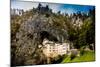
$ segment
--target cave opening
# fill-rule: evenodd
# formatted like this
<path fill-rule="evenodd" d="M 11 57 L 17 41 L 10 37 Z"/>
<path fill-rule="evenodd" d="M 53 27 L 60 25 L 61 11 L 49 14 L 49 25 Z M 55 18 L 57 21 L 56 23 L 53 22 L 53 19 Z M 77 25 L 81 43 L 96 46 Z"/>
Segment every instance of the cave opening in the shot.
<path fill-rule="evenodd" d="M 45 38 L 46 38 L 51 41 L 57 42 L 59 40 L 57 38 L 48 32 L 46 31 L 42 31 L 41 30 L 40 35 L 42 41 L 42 43 Z"/>

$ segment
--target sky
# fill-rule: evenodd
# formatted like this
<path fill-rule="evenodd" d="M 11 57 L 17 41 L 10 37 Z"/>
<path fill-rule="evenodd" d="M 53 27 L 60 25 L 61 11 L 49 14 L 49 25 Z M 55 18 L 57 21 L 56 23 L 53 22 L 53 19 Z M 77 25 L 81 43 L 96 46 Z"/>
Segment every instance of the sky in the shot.
<path fill-rule="evenodd" d="M 70 14 L 78 12 L 82 12 L 86 13 L 91 9 L 96 8 L 94 6 L 84 5 L 79 5 L 67 4 L 63 4 L 53 3 L 49 3 L 43 2 L 45 3 L 41 3 L 43 7 L 44 6 L 49 5 L 49 9 L 50 7 L 54 13 L 55 11 L 55 13 L 59 11 L 61 11 L 61 13 L 66 13 Z M 23 1 L 21 1 L 11 0 L 11 8 L 14 9 L 12 8 L 19 9 L 23 9 L 24 11 L 34 8 L 32 7 L 36 8 L 38 6 L 39 2 Z"/>

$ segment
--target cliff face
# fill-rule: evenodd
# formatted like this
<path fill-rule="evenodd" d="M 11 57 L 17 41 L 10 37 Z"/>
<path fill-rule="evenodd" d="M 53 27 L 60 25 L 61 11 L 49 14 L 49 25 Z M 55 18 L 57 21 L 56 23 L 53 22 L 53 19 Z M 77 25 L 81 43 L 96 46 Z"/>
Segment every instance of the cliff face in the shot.
<path fill-rule="evenodd" d="M 14 55 L 12 60 L 15 62 L 12 64 L 16 65 L 27 64 L 39 64 L 43 63 L 41 62 L 46 60 L 44 59 L 46 59 L 44 55 L 41 51 L 42 50 L 38 48 L 38 44 L 39 45 L 41 44 L 42 46 L 42 42 L 44 38 L 48 38 L 50 40 L 59 42 L 63 42 L 67 40 L 68 38 L 67 30 L 62 28 L 62 29 L 55 27 L 53 20 L 55 18 L 51 18 L 51 16 L 49 17 L 44 16 L 46 15 L 36 14 L 38 15 L 34 15 L 33 18 L 26 21 L 21 24 L 18 31 L 15 36 L 15 38 L 16 36 L 15 41 L 12 42 L 12 45 L 16 45 L 16 49 L 14 53 L 15 53 L 15 57 Z M 38 58 L 38 62 L 36 58 L 36 56 Z M 16 61 L 16 62 L 14 61 L 15 59 Z M 44 63 L 46 62 L 43 62 Z"/>

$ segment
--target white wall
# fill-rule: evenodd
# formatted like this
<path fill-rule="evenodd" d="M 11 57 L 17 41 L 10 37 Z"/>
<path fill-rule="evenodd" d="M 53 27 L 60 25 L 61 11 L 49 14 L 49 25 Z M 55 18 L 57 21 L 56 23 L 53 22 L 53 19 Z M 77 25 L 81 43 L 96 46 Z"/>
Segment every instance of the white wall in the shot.
<path fill-rule="evenodd" d="M 11 67 L 9 66 L 10 64 L 10 10 L 9 12 L 10 7 L 10 3 L 9 1 L 11 0 L 0 0 L 0 67 Z M 36 67 L 41 67 L 39 66 L 44 67 L 52 67 L 50 66 L 55 67 L 67 67 L 65 66 L 70 67 L 99 67 L 100 63 L 99 65 L 100 61 L 100 2 L 99 2 L 100 0 L 33 0 L 36 1 L 49 2 L 64 3 L 78 4 L 82 4 L 89 5 L 87 4 L 92 5 L 96 5 L 96 62 L 91 62 L 77 63 L 73 63 L 61 64 L 57 64 L 53 65 L 55 64 L 49 65 L 37 65 Z M 31 66 L 26 66 L 29 67 Z M 36 66 L 32 66 L 34 67 Z"/>

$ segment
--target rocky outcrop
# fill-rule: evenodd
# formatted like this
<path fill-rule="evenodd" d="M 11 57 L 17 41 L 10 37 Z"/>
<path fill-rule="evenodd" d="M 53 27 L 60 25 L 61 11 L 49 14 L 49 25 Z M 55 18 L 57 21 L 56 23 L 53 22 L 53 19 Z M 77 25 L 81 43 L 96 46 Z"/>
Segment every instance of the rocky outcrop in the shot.
<path fill-rule="evenodd" d="M 15 62 L 12 64 L 16 65 L 20 65 L 24 64 L 22 65 L 26 64 L 27 66 L 28 62 L 30 64 L 41 64 L 42 61 L 45 61 L 45 58 L 42 52 L 41 53 L 41 49 L 38 48 L 38 45 L 42 44 L 42 42 L 44 38 L 48 38 L 50 40 L 61 42 L 63 42 L 68 39 L 68 35 L 66 30 L 57 28 L 56 27 L 55 28 L 53 24 L 49 23 L 50 18 L 45 17 L 45 15 L 38 15 L 38 14 L 34 16 L 33 19 L 27 21 L 21 24 L 19 29 L 17 33 L 16 32 L 16 36 L 15 41 L 12 41 L 12 45 L 16 45 L 16 49 L 14 53 L 15 53 L 15 56 L 11 57 L 14 59 L 11 59 Z M 36 56 L 38 58 L 38 62 L 36 58 Z M 52 19 L 51 20 L 52 22 Z"/>

